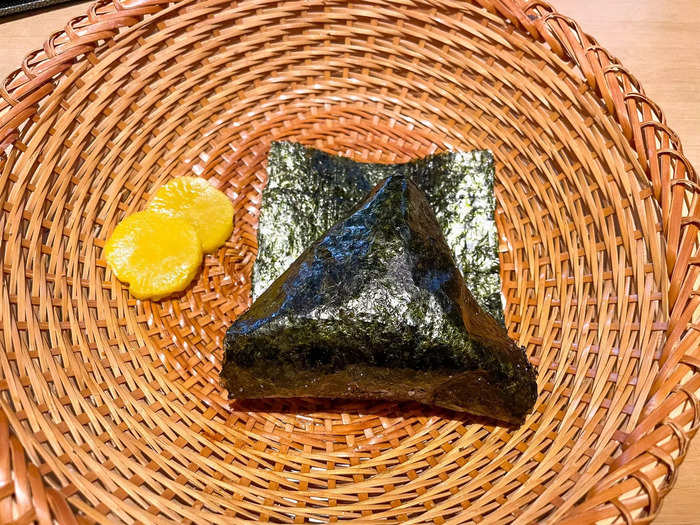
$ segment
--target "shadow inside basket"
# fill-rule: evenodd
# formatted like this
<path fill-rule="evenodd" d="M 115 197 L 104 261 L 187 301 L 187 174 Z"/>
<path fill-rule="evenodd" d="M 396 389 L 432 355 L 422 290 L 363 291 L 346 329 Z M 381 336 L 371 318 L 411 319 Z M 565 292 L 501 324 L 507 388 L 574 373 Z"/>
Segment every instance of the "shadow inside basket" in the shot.
<path fill-rule="evenodd" d="M 391 419 L 402 418 L 426 418 L 435 417 L 446 420 L 457 421 L 464 425 L 477 424 L 485 426 L 499 426 L 509 428 L 515 428 L 519 425 L 511 425 L 494 419 L 451 410 L 409 401 L 398 402 L 378 400 L 358 400 L 319 398 L 267 398 L 261 399 L 232 400 L 229 406 L 232 411 L 288 414 L 304 416 L 319 417 L 325 414 L 344 414 L 357 417 L 368 416 Z"/>

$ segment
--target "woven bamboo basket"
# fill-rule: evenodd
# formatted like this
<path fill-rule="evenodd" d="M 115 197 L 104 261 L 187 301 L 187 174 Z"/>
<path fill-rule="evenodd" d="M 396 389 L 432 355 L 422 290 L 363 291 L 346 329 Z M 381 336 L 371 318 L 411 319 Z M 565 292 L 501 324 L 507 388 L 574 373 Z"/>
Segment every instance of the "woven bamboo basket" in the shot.
<path fill-rule="evenodd" d="M 0 87 L 0 210 L 2 281 L 0 300 L 0 523 L 23 523 L 314 523 L 339 521 L 429 523 L 650 523 L 674 480 L 699 421 L 698 278 L 699 185 L 678 140 L 634 77 L 574 22 L 540 1 L 496 0 L 203 0 L 98 2 L 31 54 Z M 508 329 L 538 367 L 539 401 L 525 425 L 517 429 L 484 426 L 452 414 L 387 403 L 326 405 L 291 400 L 256 408 L 228 401 L 218 382 L 222 337 L 231 321 L 249 306 L 250 273 L 256 250 L 255 223 L 266 178 L 265 163 L 269 142 L 280 139 L 294 140 L 362 160 L 397 162 L 445 149 L 489 148 L 496 155 L 501 267 Z M 195 284 L 182 296 L 158 303 L 135 301 L 105 266 L 102 247 L 119 219 L 143 207 L 153 190 L 171 177 L 194 173 L 208 178 L 235 202 L 235 232 L 228 244 L 207 260 Z"/>

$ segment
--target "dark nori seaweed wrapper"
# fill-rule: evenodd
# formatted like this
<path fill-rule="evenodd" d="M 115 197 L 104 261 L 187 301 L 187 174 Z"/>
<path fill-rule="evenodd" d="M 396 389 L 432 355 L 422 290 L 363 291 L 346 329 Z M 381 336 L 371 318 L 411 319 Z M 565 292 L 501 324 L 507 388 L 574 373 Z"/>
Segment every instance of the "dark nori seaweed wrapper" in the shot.
<path fill-rule="evenodd" d="M 299 397 L 410 400 L 466 412 L 511 423 L 521 423 L 533 407 L 536 397 L 535 374 L 524 353 L 507 335 L 503 327 L 479 306 L 468 290 L 426 196 L 407 177 L 393 176 L 381 182 L 342 220 L 309 246 L 227 331 L 221 379 L 231 398 L 242 399 Z"/>
<path fill-rule="evenodd" d="M 334 224 L 341 219 L 382 179 L 395 175 L 409 177 L 425 192 L 467 284 L 479 304 L 503 323 L 500 270 L 498 255 L 498 236 L 494 218 L 495 208 L 493 155 L 488 151 L 446 152 L 401 164 L 363 163 L 291 142 L 272 142 L 268 157 L 269 182 L 263 193 L 258 235 L 258 255 L 253 268 L 253 300 L 257 298 L 304 250 Z"/>

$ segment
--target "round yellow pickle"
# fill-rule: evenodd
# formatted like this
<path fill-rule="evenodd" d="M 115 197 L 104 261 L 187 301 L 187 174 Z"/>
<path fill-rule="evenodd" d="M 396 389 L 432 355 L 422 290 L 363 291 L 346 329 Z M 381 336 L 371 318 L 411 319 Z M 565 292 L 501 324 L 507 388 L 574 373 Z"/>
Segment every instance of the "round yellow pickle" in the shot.
<path fill-rule="evenodd" d="M 201 242 L 194 226 L 188 220 L 147 210 L 132 214 L 119 223 L 105 245 L 105 257 L 108 264 L 119 280 L 129 284 L 130 294 L 139 299 L 160 299 L 170 294 L 184 290 L 194 278 L 201 264 L 203 256 Z"/>
<path fill-rule="evenodd" d="M 205 179 L 197 177 L 182 176 L 174 179 L 159 188 L 155 193 L 148 207 L 149 210 L 188 220 L 195 228 L 201 241 L 202 249 L 205 253 L 211 253 L 225 243 L 233 231 L 233 221 L 234 209 L 230 200 L 225 194 L 214 187 Z"/>

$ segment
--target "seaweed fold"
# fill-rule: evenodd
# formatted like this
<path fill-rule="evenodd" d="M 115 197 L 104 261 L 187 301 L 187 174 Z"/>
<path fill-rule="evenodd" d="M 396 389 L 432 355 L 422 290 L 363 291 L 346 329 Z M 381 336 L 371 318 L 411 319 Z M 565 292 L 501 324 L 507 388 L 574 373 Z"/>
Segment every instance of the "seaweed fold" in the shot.
<path fill-rule="evenodd" d="M 258 227 L 258 256 L 253 266 L 252 293 L 254 300 L 314 241 L 349 212 L 377 183 L 389 176 L 404 176 L 412 179 L 425 194 L 435 213 L 439 224 L 469 288 L 481 306 L 503 323 L 503 315 L 497 230 L 495 222 L 494 165 L 492 154 L 486 150 L 443 152 L 404 163 L 388 164 L 359 162 L 296 143 L 272 142 L 268 156 L 268 183 L 264 191 Z"/>

